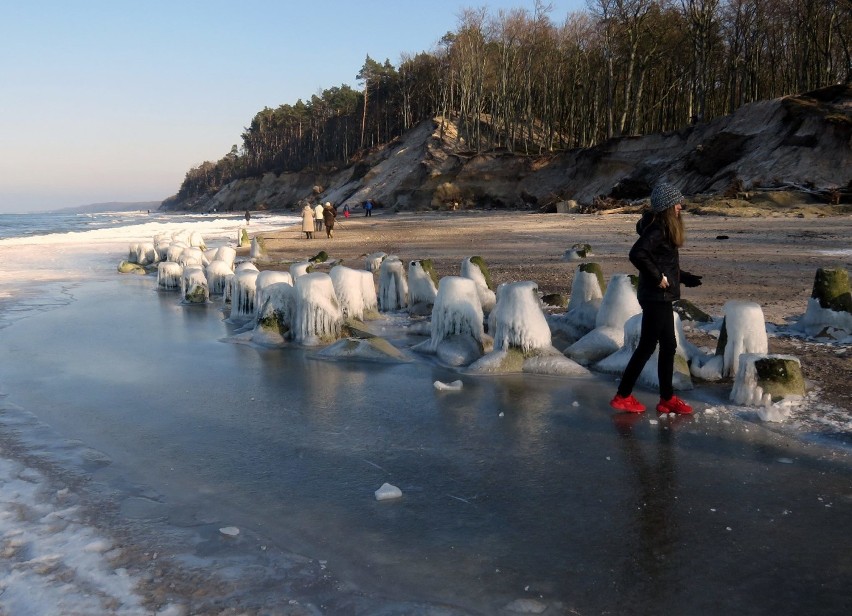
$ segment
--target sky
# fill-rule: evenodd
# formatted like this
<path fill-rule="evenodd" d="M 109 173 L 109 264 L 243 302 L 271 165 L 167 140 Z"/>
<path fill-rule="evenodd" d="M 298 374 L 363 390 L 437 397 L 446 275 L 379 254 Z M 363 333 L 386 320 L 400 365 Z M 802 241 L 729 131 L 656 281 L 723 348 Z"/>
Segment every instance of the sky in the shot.
<path fill-rule="evenodd" d="M 187 171 L 206 160 L 218 160 L 241 141 L 241 133 L 259 110 L 307 99 L 327 88 L 344 84 L 360 88 L 356 76 L 366 56 L 398 66 L 401 55 L 433 50 L 444 33 L 456 30 L 463 9 L 485 7 L 492 13 L 517 8 L 533 11 L 534 0 L 467 1 L 463 0 L 316 0 L 305 2 L 262 0 L 227 1 L 221 0 L 48 0 L 33 2 L 3 2 L 0 37 L 0 213 L 22 213 L 107 202 L 158 201 L 176 193 Z M 570 11 L 585 10 L 585 0 L 551 0 L 550 20 L 560 24 Z"/>

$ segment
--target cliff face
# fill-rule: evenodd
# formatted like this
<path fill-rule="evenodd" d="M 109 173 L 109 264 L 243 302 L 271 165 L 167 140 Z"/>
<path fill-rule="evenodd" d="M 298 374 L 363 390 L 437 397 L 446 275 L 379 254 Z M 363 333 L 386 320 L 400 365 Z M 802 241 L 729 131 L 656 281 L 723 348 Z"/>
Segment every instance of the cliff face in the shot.
<path fill-rule="evenodd" d="M 189 203 L 170 203 L 167 209 L 224 210 L 297 208 L 299 200 L 310 198 L 355 207 L 369 198 L 385 208 L 404 209 L 490 207 L 529 208 L 567 198 L 588 205 L 598 196 L 638 199 L 649 195 L 651 186 L 662 178 L 677 184 L 685 194 L 720 193 L 739 181 L 745 188 L 796 185 L 826 190 L 841 189 L 847 199 L 852 180 L 852 86 L 835 86 L 805 95 L 760 102 L 742 107 L 736 113 L 674 133 L 612 139 L 595 147 L 536 157 L 516 155 L 503 151 L 476 154 L 459 152 L 454 126 L 427 122 L 356 164 L 334 173 L 300 172 L 234 181 L 212 196 Z"/>

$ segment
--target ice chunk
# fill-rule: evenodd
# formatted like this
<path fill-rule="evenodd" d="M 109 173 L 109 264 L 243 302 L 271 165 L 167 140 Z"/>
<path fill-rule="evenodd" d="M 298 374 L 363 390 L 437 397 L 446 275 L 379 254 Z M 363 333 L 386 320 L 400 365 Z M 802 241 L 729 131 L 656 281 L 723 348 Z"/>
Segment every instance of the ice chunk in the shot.
<path fill-rule="evenodd" d="M 466 278 L 470 279 L 475 282 L 477 293 L 483 313 L 489 313 L 496 303 L 496 295 L 491 288 L 490 276 L 484 262 L 480 257 L 475 256 L 467 258 L 462 261 L 460 276 Z"/>
<path fill-rule="evenodd" d="M 232 282 L 231 310 L 229 320 L 234 321 L 244 321 L 255 316 L 256 305 L 255 301 L 256 297 L 256 281 L 259 275 L 258 270 L 246 269 L 242 269 L 237 272 Z"/>
<path fill-rule="evenodd" d="M 239 528 L 232 526 L 225 527 L 219 528 L 219 532 L 223 535 L 230 537 L 234 537 L 239 536 L 240 532 Z"/>
<path fill-rule="evenodd" d="M 377 297 L 372 273 L 361 270 L 357 270 L 340 265 L 331 268 L 329 273 L 344 319 L 352 318 L 363 319 L 365 314 L 376 311 Z"/>
<path fill-rule="evenodd" d="M 206 277 L 200 266 L 185 267 L 181 279 L 181 296 L 184 303 L 198 304 L 207 302 L 209 298 L 209 291 Z"/>
<path fill-rule="evenodd" d="M 295 278 L 294 285 L 296 300 L 296 312 L 292 330 L 294 339 L 301 344 L 314 345 L 331 342 L 340 338 L 343 316 L 334 288 L 331 277 L 325 273 L 316 272 L 303 275 Z"/>
<path fill-rule="evenodd" d="M 408 269 L 408 274 L 409 294 L 408 301 L 410 306 L 421 304 L 431 307 L 434 303 L 437 293 L 437 288 L 438 280 L 433 268 L 431 260 L 414 260 L 409 262 Z"/>
<path fill-rule="evenodd" d="M 435 381 L 433 384 L 435 389 L 439 391 L 461 391 L 463 387 L 463 383 L 461 380 L 457 380 L 450 383 L 446 383 L 439 381 Z"/>
<path fill-rule="evenodd" d="M 846 342 L 852 334 L 852 313 L 844 311 L 836 311 L 829 308 L 823 308 L 820 304 L 819 299 L 811 297 L 808 302 L 805 314 L 798 321 L 795 328 L 809 336 L 814 337 L 827 335 L 834 339 Z"/>
<path fill-rule="evenodd" d="M 375 497 L 377 501 L 382 501 L 400 498 L 402 496 L 402 492 L 399 488 L 388 483 L 384 483 L 379 489 L 375 491 Z"/>
<path fill-rule="evenodd" d="M 722 309 L 725 316 L 723 327 L 727 335 L 720 337 L 720 345 L 724 344 L 724 365 L 723 372 L 724 376 L 732 376 L 738 373 L 740 355 L 747 353 L 764 354 L 768 352 L 768 340 L 763 312 L 759 304 L 753 302 L 735 301 L 728 301 Z"/>
<path fill-rule="evenodd" d="M 477 290 L 476 283 L 469 278 L 450 276 L 440 279 L 438 292 L 432 314 L 431 335 L 428 347 L 430 351 L 435 352 L 440 342 L 446 338 L 455 335 L 468 335 L 481 345 L 484 333 L 482 308 Z"/>
<path fill-rule="evenodd" d="M 496 304 L 489 317 L 489 332 L 494 338 L 494 350 L 500 350 L 512 347 L 517 348 L 525 353 L 534 349 L 551 348 L 551 333 L 537 294 L 538 288 L 537 283 L 530 281 L 522 281 L 500 285 L 496 295 Z"/>
<path fill-rule="evenodd" d="M 173 262 L 166 261 L 158 263 L 158 268 L 157 285 L 158 289 L 166 291 L 178 291 L 181 287 L 181 281 L 183 273 L 183 268 L 180 264 Z"/>
<path fill-rule="evenodd" d="M 256 307 L 262 306 L 265 300 L 265 289 L 271 285 L 279 283 L 283 283 L 293 286 L 293 278 L 289 272 L 270 270 L 265 270 L 259 273 L 255 282 L 256 292 Z"/>
<path fill-rule="evenodd" d="M 207 266 L 206 271 L 210 293 L 213 295 L 219 295 L 224 294 L 227 280 L 232 276 L 233 272 L 229 263 L 225 261 L 215 259 Z"/>
<path fill-rule="evenodd" d="M 376 252 L 367 256 L 365 262 L 365 269 L 370 272 L 374 272 L 379 271 L 382 263 L 388 255 L 383 252 Z"/>
<path fill-rule="evenodd" d="M 388 256 L 381 264 L 379 272 L 379 281 L 378 302 L 380 310 L 384 312 L 399 310 L 408 306 L 408 285 L 403 264 L 396 256 Z"/>

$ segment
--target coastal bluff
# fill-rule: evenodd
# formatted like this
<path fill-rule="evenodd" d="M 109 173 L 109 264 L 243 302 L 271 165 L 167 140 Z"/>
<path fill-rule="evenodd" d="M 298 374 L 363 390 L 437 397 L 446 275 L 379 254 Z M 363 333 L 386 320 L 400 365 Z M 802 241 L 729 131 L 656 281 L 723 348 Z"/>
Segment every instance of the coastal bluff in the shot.
<path fill-rule="evenodd" d="M 555 211 L 557 202 L 575 201 L 579 211 L 589 211 L 602 204 L 642 199 L 650 193 L 650 186 L 661 177 L 672 178 L 686 195 L 726 195 L 732 198 L 756 189 L 803 190 L 825 204 L 852 202 L 852 85 L 837 85 L 800 95 L 752 103 L 730 115 L 668 133 L 612 138 L 594 147 L 527 155 L 500 149 L 475 153 L 459 136 L 454 122 L 439 118 L 424 122 L 389 144 L 373 150 L 347 166 L 333 169 L 311 169 L 237 179 L 215 193 L 183 201 L 172 198 L 163 201 L 162 211 L 295 210 L 305 198 L 358 208 L 368 198 L 379 206 L 397 211 L 442 210 L 483 208 Z"/>

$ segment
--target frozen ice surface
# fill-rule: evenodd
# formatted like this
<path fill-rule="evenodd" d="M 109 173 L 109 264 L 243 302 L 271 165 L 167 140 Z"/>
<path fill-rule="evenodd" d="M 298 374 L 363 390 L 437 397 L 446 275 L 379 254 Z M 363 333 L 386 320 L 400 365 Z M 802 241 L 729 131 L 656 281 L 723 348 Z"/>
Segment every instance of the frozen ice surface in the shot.
<path fill-rule="evenodd" d="M 399 310 L 408 306 L 408 285 L 403 264 L 396 256 L 388 256 L 381 264 L 379 271 L 378 303 L 380 310 L 384 312 Z"/>
<path fill-rule="evenodd" d="M 343 314 L 336 296 L 331 277 L 325 273 L 309 273 L 296 278 L 294 285 L 296 300 L 296 311 L 292 329 L 294 338 L 296 342 L 307 345 L 316 345 L 333 341 L 340 337 L 343 318 Z"/>
<path fill-rule="evenodd" d="M 440 342 L 453 335 L 467 335 L 481 344 L 484 332 L 482 307 L 479 298 L 476 283 L 470 278 L 451 276 L 446 276 L 440 280 L 438 292 L 432 314 L 431 335 L 428 347 L 432 352 L 436 351 Z"/>
<path fill-rule="evenodd" d="M 725 303 L 723 310 L 727 335 L 727 340 L 724 352 L 724 365 L 723 372 L 724 376 L 733 376 L 737 374 L 740 356 L 745 353 L 767 354 L 768 350 L 768 339 L 763 311 L 759 304 L 754 302 L 738 301 L 733 300 Z"/>
<path fill-rule="evenodd" d="M 489 316 L 489 332 L 494 340 L 494 351 L 514 347 L 525 353 L 534 349 L 551 348 L 551 333 L 537 294 L 538 285 L 532 280 L 502 284 L 496 293 L 496 304 Z"/>
<path fill-rule="evenodd" d="M 365 314 L 376 309 L 377 297 L 372 273 L 361 270 L 357 270 L 338 264 L 329 271 L 332 282 L 344 319 L 350 318 L 363 319 Z"/>
<path fill-rule="evenodd" d="M 375 491 L 375 497 L 377 501 L 380 501 L 396 499 L 402 497 L 402 491 L 397 487 L 388 483 L 384 483 L 379 489 Z"/>
<path fill-rule="evenodd" d="M 166 261 L 158 263 L 158 268 L 157 285 L 158 289 L 168 291 L 178 291 L 181 287 L 181 281 L 183 273 L 183 267 L 177 263 Z"/>
<path fill-rule="evenodd" d="M 489 288 L 485 277 L 480 267 L 472 261 L 473 256 L 463 260 L 461 264 L 460 276 L 474 281 L 476 286 L 477 293 L 483 313 L 488 313 L 494 306 L 496 302 L 496 293 Z"/>

